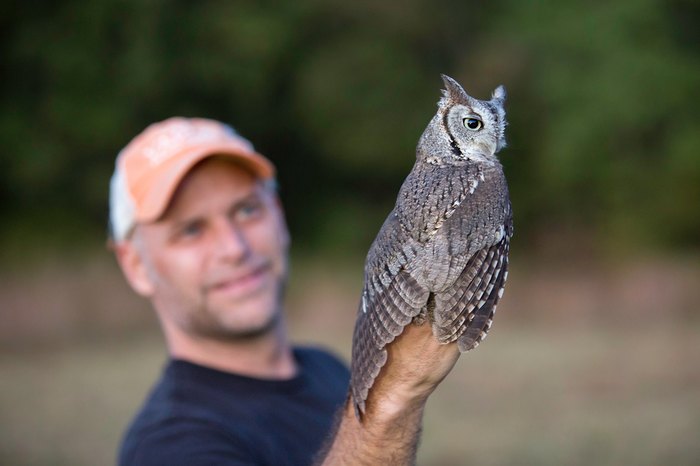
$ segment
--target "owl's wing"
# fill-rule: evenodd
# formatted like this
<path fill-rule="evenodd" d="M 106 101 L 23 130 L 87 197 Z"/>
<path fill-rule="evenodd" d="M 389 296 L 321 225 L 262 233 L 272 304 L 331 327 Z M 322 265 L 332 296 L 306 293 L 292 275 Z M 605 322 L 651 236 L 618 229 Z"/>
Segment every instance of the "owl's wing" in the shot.
<path fill-rule="evenodd" d="M 429 293 L 405 269 L 405 265 L 415 257 L 419 244 L 406 233 L 393 213 L 388 217 L 369 251 L 365 271 L 365 282 L 353 336 L 351 368 L 351 390 L 356 412 L 358 417 L 365 412 L 365 403 L 368 393 L 387 358 L 386 345 L 393 341 L 403 330 L 425 307 Z"/>
<path fill-rule="evenodd" d="M 507 276 L 510 235 L 510 228 L 507 228 L 502 238 L 494 244 L 480 249 L 471 257 L 453 286 L 442 292 L 435 295 L 435 304 L 433 332 L 442 343 L 457 341 L 461 352 L 475 348 L 485 337 L 490 327 L 498 302 L 502 295 Z"/>

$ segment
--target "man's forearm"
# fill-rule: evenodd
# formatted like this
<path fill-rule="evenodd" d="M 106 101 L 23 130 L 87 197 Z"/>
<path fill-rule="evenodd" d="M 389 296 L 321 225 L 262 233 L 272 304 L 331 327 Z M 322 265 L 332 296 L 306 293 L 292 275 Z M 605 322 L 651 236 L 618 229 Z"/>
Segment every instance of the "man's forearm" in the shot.
<path fill-rule="evenodd" d="M 352 399 L 348 401 L 343 411 L 337 431 L 325 458 L 324 465 L 410 465 L 415 463 L 417 447 L 421 431 L 424 408 L 429 396 L 449 372 L 459 357 L 459 352 L 455 344 L 442 345 L 433 336 L 429 325 L 410 325 L 388 348 L 387 361 L 369 392 L 366 402 L 366 410 L 360 422 L 355 415 Z"/>
<path fill-rule="evenodd" d="M 367 410 L 361 422 L 357 419 L 351 401 L 347 402 L 343 412 L 339 427 L 332 444 L 322 464 L 329 465 L 415 465 L 417 447 L 421 431 L 423 413 L 426 399 L 398 405 L 388 404 Z"/>

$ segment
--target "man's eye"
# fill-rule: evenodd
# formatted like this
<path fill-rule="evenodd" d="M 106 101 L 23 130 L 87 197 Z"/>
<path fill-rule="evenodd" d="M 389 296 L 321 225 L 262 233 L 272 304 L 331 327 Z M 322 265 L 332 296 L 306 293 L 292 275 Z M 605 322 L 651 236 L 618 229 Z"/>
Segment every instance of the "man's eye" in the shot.
<path fill-rule="evenodd" d="M 257 202 L 252 202 L 241 205 L 237 210 L 236 214 L 239 219 L 247 219 L 254 218 L 260 215 L 262 211 L 262 207 L 261 203 Z"/>
<path fill-rule="evenodd" d="M 184 225 L 180 230 L 180 235 L 182 236 L 189 237 L 196 236 L 202 232 L 202 226 L 201 222 L 192 222 Z"/>

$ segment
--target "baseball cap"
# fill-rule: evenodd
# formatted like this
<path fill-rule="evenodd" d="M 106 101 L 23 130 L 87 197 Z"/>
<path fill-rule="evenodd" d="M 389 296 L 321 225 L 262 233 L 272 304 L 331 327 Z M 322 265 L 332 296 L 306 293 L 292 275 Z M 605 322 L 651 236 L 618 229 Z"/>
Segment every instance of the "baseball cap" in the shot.
<path fill-rule="evenodd" d="M 275 175 L 274 165 L 266 158 L 255 151 L 251 143 L 237 133 L 232 127 L 211 119 L 174 117 L 149 126 L 122 149 L 116 159 L 115 170 L 110 183 L 110 234 L 114 241 L 124 240 L 130 233 L 136 223 L 156 221 L 165 211 L 178 185 L 188 171 L 200 161 L 210 156 L 229 156 L 247 168 L 256 176 L 262 179 L 272 179 Z"/>

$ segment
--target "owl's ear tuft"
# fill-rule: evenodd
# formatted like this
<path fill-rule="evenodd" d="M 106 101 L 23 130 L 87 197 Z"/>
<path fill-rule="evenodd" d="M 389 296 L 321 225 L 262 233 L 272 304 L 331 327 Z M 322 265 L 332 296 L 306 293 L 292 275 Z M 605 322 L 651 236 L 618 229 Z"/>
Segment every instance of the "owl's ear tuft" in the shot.
<path fill-rule="evenodd" d="M 447 99 L 455 101 L 460 100 L 464 100 L 469 98 L 468 96 L 459 83 L 452 78 L 442 73 L 441 76 L 445 85 L 445 90 L 443 90 L 443 96 Z"/>
<path fill-rule="evenodd" d="M 506 99 L 506 91 L 504 85 L 500 85 L 493 91 L 492 96 L 492 100 L 496 100 L 502 102 Z"/>

